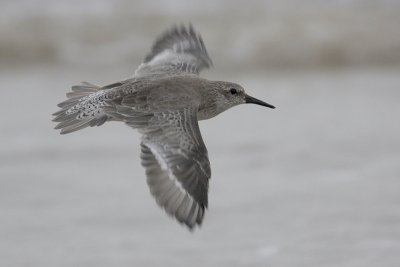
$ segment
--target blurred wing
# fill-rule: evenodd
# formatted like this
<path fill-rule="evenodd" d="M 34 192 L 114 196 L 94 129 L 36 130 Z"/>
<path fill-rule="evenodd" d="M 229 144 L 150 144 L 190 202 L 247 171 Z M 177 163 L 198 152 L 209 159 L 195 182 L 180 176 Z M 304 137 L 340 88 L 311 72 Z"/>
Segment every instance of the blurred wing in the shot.
<path fill-rule="evenodd" d="M 197 224 L 201 224 L 204 214 L 204 210 L 208 203 L 207 193 L 208 191 L 208 181 L 211 175 L 210 166 L 207 151 L 201 136 L 197 120 L 196 112 L 189 108 L 177 111 L 173 111 L 154 114 L 154 117 L 150 120 L 148 128 L 139 130 L 144 134 L 142 141 L 142 155 L 141 153 L 142 164 L 146 169 L 147 180 L 151 193 L 155 197 L 158 204 L 165 209 L 167 213 L 174 216 L 179 222 L 184 223 L 191 229 Z"/>
<path fill-rule="evenodd" d="M 200 225 L 203 219 L 204 211 L 208 204 L 208 181 L 211 177 L 211 173 L 207 150 L 202 139 L 197 119 L 197 108 L 191 107 L 182 108 L 172 111 L 159 111 L 151 113 L 142 113 L 130 107 L 117 104 L 107 110 L 107 113 L 124 121 L 133 128 L 137 129 L 143 134 L 141 148 L 141 161 L 146 170 L 147 180 L 151 192 L 159 205 L 165 209 L 168 214 L 173 216 L 180 222 L 185 224 L 192 229 L 196 224 Z"/>
<path fill-rule="evenodd" d="M 174 26 L 171 30 L 167 31 L 157 39 L 153 45 L 151 52 L 146 56 L 143 63 L 138 68 L 135 73 L 135 77 L 151 75 L 167 75 L 183 73 L 199 74 L 200 71 L 205 68 L 210 68 L 212 65 L 212 61 L 207 52 L 206 48 L 200 35 L 196 33 L 191 25 L 187 28 L 183 25 L 179 27 Z"/>

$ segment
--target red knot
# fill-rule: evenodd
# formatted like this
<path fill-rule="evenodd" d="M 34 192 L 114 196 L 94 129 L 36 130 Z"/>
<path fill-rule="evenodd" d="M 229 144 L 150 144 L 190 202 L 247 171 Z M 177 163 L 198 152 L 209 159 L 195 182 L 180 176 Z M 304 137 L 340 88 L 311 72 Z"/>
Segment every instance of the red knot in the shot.
<path fill-rule="evenodd" d="M 183 25 L 164 32 L 155 42 L 150 52 L 131 78 L 104 86 L 99 86 L 86 82 L 72 87 L 72 92 L 67 93 L 68 99 L 58 105 L 61 109 L 52 115 L 56 116 L 53 121 L 58 122 L 56 129 L 61 129 L 61 134 L 70 133 L 89 126 L 99 126 L 108 121 L 121 121 L 142 134 L 141 145 L 141 162 L 146 171 L 147 180 L 150 190 L 156 201 L 167 213 L 192 229 L 197 225 L 201 225 L 208 202 L 208 187 L 211 173 L 207 150 L 200 132 L 198 121 L 211 118 L 232 107 L 240 104 L 251 103 L 273 108 L 273 106 L 246 94 L 242 86 L 231 82 L 207 80 L 198 76 L 201 70 L 213 66 L 201 37 L 190 24 L 187 28 Z"/>

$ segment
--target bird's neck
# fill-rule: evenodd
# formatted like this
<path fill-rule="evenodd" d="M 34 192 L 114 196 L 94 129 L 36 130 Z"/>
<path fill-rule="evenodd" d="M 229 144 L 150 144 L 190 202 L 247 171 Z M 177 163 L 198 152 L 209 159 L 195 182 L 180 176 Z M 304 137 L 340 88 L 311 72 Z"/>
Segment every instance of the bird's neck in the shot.
<path fill-rule="evenodd" d="M 198 112 L 198 120 L 204 120 L 212 118 L 224 111 L 224 110 L 221 105 L 218 105 L 218 97 L 221 97 L 217 93 L 212 90 L 208 89 L 209 90 L 203 90 L 202 95 L 202 101 L 199 107 Z"/>

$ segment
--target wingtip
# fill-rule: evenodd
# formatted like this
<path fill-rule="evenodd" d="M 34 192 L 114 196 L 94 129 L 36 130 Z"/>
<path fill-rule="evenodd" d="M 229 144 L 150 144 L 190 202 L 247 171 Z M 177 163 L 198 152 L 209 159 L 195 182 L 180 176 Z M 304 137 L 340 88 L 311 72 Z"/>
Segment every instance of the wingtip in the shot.
<path fill-rule="evenodd" d="M 195 230 L 195 226 L 190 226 L 192 225 L 185 224 L 187 229 L 188 229 L 189 232 L 193 234 Z"/>
<path fill-rule="evenodd" d="M 190 231 L 188 232 L 194 233 L 196 229 L 196 228 L 200 229 L 202 225 L 202 222 L 197 222 L 197 221 L 193 224 L 192 224 L 185 222 L 181 223 L 186 226 L 186 228 Z"/>

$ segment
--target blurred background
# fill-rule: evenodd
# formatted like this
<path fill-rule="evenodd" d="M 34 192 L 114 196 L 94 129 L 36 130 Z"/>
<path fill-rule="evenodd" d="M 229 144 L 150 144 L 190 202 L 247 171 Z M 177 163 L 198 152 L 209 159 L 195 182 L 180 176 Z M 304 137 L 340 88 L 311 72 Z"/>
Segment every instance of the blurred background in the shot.
<path fill-rule="evenodd" d="M 239 1 L 217 0 L 213 1 L 43 0 L 0 0 L 0 230 L 0 266 L 231 266 L 400 266 L 400 31 L 400 0 L 367 0 Z M 139 158 L 140 135 L 123 124 L 113 123 L 63 136 L 54 130 L 51 115 L 73 85 L 85 81 L 103 85 L 131 76 L 158 35 L 173 24 L 190 21 L 202 35 L 215 67 L 202 73 L 203 77 L 240 83 L 252 95 L 276 106 L 275 111 L 248 105 L 236 107 L 211 120 L 200 122 L 203 138 L 208 148 L 213 174 L 210 184 L 209 207 L 202 227 L 191 233 L 160 210 L 149 193 Z"/>

